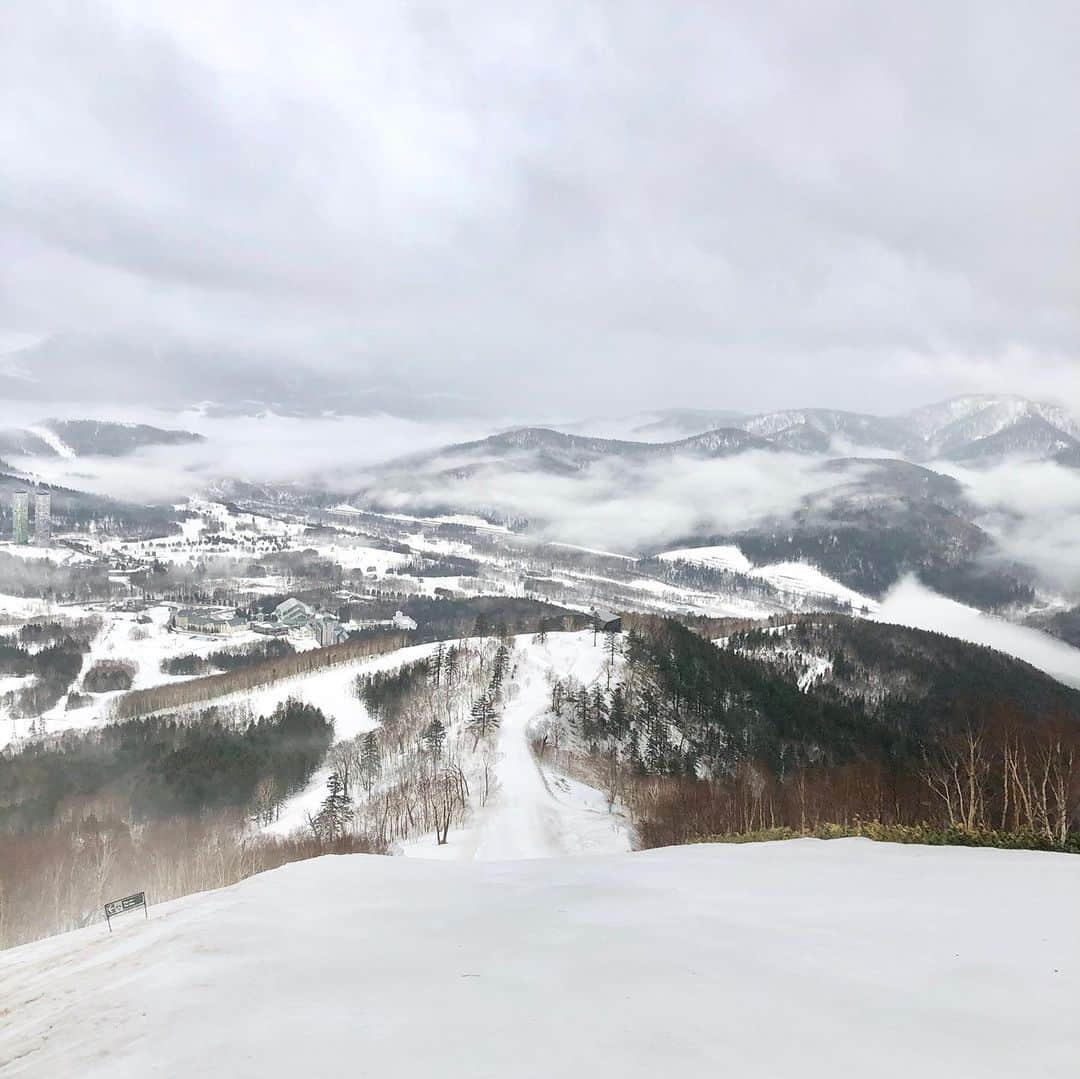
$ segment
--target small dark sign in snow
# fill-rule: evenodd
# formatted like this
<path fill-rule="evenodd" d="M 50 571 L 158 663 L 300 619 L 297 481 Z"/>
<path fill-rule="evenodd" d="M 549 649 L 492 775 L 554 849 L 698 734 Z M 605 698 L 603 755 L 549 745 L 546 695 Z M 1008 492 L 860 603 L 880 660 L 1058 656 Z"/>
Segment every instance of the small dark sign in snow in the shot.
<path fill-rule="evenodd" d="M 141 907 L 144 909 L 144 914 L 148 920 L 148 910 L 145 897 L 145 892 L 140 892 L 105 904 L 104 909 L 105 915 L 111 933 L 111 918 Z"/>

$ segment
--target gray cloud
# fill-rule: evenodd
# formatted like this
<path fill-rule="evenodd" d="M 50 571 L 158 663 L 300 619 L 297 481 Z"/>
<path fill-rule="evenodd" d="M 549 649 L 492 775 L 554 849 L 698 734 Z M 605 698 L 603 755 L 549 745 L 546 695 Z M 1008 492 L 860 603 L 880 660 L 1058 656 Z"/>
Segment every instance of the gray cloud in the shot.
<path fill-rule="evenodd" d="M 1078 293 L 1080 145 L 1073 135 L 1080 14 L 1074 3 L 909 5 L 817 4 L 460 3 L 152 4 L 126 0 L 79 5 L 13 0 L 0 18 L 0 335 L 60 334 L 50 363 L 28 353 L 29 374 L 85 368 L 79 391 L 145 400 L 242 395 L 254 384 L 273 396 L 310 393 L 321 406 L 420 413 L 459 410 L 519 417 L 683 403 L 749 409 L 811 404 L 887 409 L 962 390 L 1030 387 L 1080 406 Z"/>

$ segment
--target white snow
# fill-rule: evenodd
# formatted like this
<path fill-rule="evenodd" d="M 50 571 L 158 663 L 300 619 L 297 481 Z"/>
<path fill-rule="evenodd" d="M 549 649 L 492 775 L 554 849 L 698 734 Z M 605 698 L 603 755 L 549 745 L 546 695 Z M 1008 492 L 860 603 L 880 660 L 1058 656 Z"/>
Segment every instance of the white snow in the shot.
<path fill-rule="evenodd" d="M 774 586 L 784 591 L 800 595 L 823 595 L 851 605 L 857 609 L 877 607 L 875 601 L 849 588 L 829 577 L 814 565 L 805 562 L 789 561 L 757 567 L 750 571 L 750 575 L 764 579 Z"/>
<path fill-rule="evenodd" d="M 850 603 L 857 611 L 866 608 L 872 610 L 876 607 L 876 602 L 829 577 L 813 564 L 801 561 L 788 561 L 755 567 L 737 545 L 720 545 L 703 547 L 673 549 L 657 556 L 665 561 L 681 561 L 721 570 L 726 570 L 759 578 L 783 591 L 802 596 L 826 596 L 843 603 Z"/>
<path fill-rule="evenodd" d="M 753 565 L 738 546 L 732 545 L 712 546 L 676 549 L 661 553 L 658 558 L 669 561 L 684 561 L 716 569 L 728 570 L 740 573 L 749 573 Z"/>
<path fill-rule="evenodd" d="M 111 660 L 131 663 L 135 668 L 132 688 L 139 689 L 184 680 L 191 676 L 172 676 L 161 672 L 161 663 L 165 659 L 187 654 L 206 656 L 217 650 L 246 647 L 266 640 L 253 632 L 245 632 L 227 636 L 205 636 L 171 631 L 166 627 L 172 609 L 164 605 L 155 605 L 140 613 L 151 620 L 140 624 L 135 613 L 109 611 L 98 605 L 70 605 L 53 609 L 51 613 L 75 618 L 91 616 L 102 618 L 103 628 L 93 642 L 72 688 L 81 691 L 83 677 L 98 661 Z M 66 711 L 66 694 L 53 709 L 44 714 L 49 732 L 54 734 L 63 730 L 93 727 L 105 723 L 110 704 L 121 692 L 92 694 L 92 703 L 82 708 Z M 34 720 L 31 716 L 0 725 L 0 749 L 9 741 L 25 736 Z M 293 642 L 299 650 L 301 642 Z"/>
<path fill-rule="evenodd" d="M 46 426 L 42 425 L 32 425 L 25 429 L 48 445 L 60 457 L 72 461 L 76 456 L 75 451 L 66 443 L 56 433 Z"/>
<path fill-rule="evenodd" d="M 92 557 L 70 548 L 55 546 L 43 547 L 32 544 L 17 544 L 3 541 L 0 545 L 0 552 L 19 558 L 27 560 L 47 560 L 54 564 L 59 565 L 90 561 Z"/>
<path fill-rule="evenodd" d="M 1073 1079 L 1080 1054 L 1076 1004 L 1080 991 L 1080 859 L 1068 855 L 875 844 L 861 839 L 674 848 L 630 855 L 507 862 L 444 863 L 366 856 L 330 857 L 291 865 L 233 886 L 127 916 L 110 936 L 103 924 L 0 954 L 4 1015 L 0 1028 L 0 1068 L 23 1079 L 216 1075 L 268 1079 L 335 1074 L 453 1079 L 571 1076 L 655 1079 L 659 1076 L 959 1077 Z"/>

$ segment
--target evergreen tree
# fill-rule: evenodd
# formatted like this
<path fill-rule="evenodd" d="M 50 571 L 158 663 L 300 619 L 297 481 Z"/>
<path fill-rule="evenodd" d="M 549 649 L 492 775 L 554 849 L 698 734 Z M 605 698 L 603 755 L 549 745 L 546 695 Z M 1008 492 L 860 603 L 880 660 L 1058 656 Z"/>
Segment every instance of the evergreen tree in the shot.
<path fill-rule="evenodd" d="M 607 709 L 604 692 L 598 682 L 593 690 L 592 711 L 592 720 L 594 728 L 601 734 L 606 733 L 607 727 Z"/>
<path fill-rule="evenodd" d="M 381 769 L 381 755 L 377 731 L 373 729 L 366 733 L 361 744 L 360 761 L 360 770 L 369 793 Z"/>
<path fill-rule="evenodd" d="M 669 747 L 666 726 L 661 720 L 655 719 L 650 723 L 646 748 L 646 764 L 650 772 L 657 774 L 662 774 L 666 772 L 666 760 Z"/>
<path fill-rule="evenodd" d="M 468 728 L 474 735 L 474 748 L 481 738 L 499 726 L 499 719 L 491 694 L 482 694 L 473 704 L 471 710 L 471 716 Z"/>
<path fill-rule="evenodd" d="M 620 738 L 629 730 L 629 722 L 624 689 L 618 684 L 612 692 L 609 714 L 609 727 L 613 737 Z"/>
<path fill-rule="evenodd" d="M 444 662 L 444 676 L 447 685 L 452 687 L 455 683 L 457 672 L 460 652 L 458 646 L 453 646 L 447 651 Z"/>
<path fill-rule="evenodd" d="M 509 659 L 510 653 L 508 648 L 504 645 L 500 645 L 497 651 L 494 664 L 491 681 L 491 687 L 493 694 L 498 692 L 502 685 L 509 666 Z"/>
<path fill-rule="evenodd" d="M 352 816 L 352 802 L 345 788 L 343 777 L 335 770 L 330 773 L 327 783 L 327 793 L 314 823 L 315 829 L 320 837 L 332 841 L 342 836 L 345 832 Z"/>
<path fill-rule="evenodd" d="M 422 735 L 424 744 L 437 760 L 444 745 L 446 737 L 446 728 L 436 716 L 425 729 Z"/>

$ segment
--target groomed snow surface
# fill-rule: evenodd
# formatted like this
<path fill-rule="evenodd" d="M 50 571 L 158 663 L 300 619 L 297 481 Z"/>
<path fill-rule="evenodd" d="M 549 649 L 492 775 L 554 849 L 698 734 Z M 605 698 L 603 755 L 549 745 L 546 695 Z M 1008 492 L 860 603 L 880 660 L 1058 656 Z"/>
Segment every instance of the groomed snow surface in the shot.
<path fill-rule="evenodd" d="M 411 1077 L 842 1077 L 1075 1077 L 1080 1045 L 1076 1008 L 1080 986 L 1080 858 L 1039 853 L 897 846 L 857 840 L 675 848 L 630 855 L 507 862 L 440 863 L 365 856 L 331 857 L 295 864 L 224 889 L 127 916 L 111 936 L 99 925 L 1 954 L 0 1073 L 6 1076 L 179 1076 L 284 1077 L 335 1075 Z"/>

